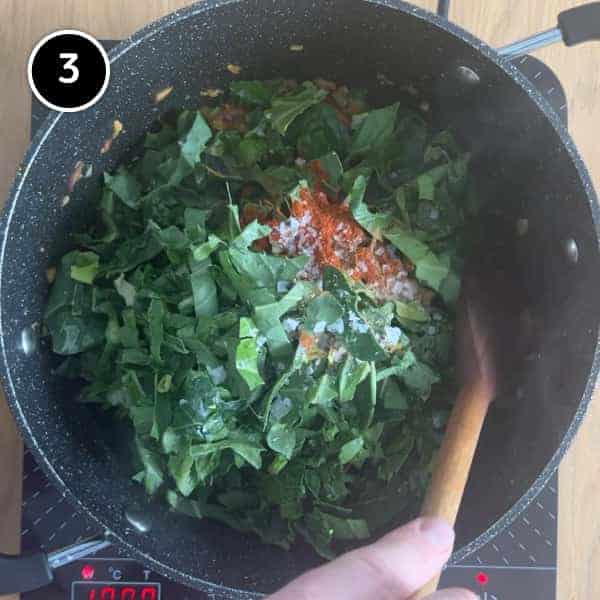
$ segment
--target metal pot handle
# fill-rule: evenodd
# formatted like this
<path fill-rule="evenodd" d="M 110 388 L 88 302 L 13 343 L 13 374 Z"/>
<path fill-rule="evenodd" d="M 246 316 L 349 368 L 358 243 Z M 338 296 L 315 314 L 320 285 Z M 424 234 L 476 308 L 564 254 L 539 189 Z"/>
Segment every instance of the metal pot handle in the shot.
<path fill-rule="evenodd" d="M 449 15 L 450 0 L 438 0 L 437 11 L 437 13 L 439 16 L 447 19 Z"/>
<path fill-rule="evenodd" d="M 46 554 L 41 552 L 28 555 L 10 555 L 0 554 L 0 595 L 26 592 L 41 588 L 51 583 L 54 579 L 53 570 L 97 552 L 111 545 L 109 541 L 103 537 L 98 537 Z"/>
<path fill-rule="evenodd" d="M 541 32 L 499 48 L 497 53 L 510 60 L 554 43 L 562 42 L 567 46 L 572 46 L 592 40 L 600 40 L 600 2 L 593 2 L 561 12 L 558 16 L 557 27 Z"/>

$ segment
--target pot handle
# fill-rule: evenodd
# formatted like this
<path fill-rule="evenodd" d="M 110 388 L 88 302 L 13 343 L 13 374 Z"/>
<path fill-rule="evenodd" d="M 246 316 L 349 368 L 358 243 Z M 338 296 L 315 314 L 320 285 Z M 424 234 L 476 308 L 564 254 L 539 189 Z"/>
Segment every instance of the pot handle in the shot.
<path fill-rule="evenodd" d="M 571 46 L 593 40 L 600 40 L 600 2 L 593 2 L 561 12 L 558 16 L 558 23 L 556 27 L 533 35 L 513 43 L 503 46 L 497 50 L 500 55 L 510 60 L 538 49 L 555 43 L 562 42 L 567 46 Z"/>
<path fill-rule="evenodd" d="M 0 554 L 0 595 L 26 592 L 41 588 L 47 585 L 53 581 L 53 574 L 48 563 L 48 557 L 43 552 L 29 555 L 16 556 Z"/>
<path fill-rule="evenodd" d="M 449 15 L 450 1 L 451 0 L 438 0 L 437 11 L 437 13 L 439 16 L 447 19 Z"/>
<path fill-rule="evenodd" d="M 97 552 L 111 545 L 109 541 L 103 537 L 88 540 L 48 554 L 41 552 L 28 555 L 12 555 L 0 554 L 0 595 L 27 592 L 41 588 L 51 583 L 54 578 L 53 570 Z"/>

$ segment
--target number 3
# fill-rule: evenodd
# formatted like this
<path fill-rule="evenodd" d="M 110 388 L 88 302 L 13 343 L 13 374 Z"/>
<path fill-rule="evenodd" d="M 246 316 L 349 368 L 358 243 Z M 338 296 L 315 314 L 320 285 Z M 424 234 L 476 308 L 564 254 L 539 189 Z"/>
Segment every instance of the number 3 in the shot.
<path fill-rule="evenodd" d="M 66 84 L 71 84 L 77 81 L 79 77 L 79 69 L 74 64 L 78 58 L 78 54 L 74 53 L 69 53 L 65 52 L 59 54 L 59 58 L 66 60 L 65 64 L 63 66 L 63 70 L 68 70 L 72 73 L 69 77 L 59 76 L 59 82 Z"/>

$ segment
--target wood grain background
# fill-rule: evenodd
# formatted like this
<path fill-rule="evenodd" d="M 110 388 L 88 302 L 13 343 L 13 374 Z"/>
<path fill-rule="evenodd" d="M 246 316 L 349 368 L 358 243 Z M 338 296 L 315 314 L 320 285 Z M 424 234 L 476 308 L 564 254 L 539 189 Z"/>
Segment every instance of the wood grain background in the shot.
<path fill-rule="evenodd" d="M 5 198 L 15 170 L 27 145 L 29 125 L 29 94 L 25 74 L 27 57 L 35 42 L 50 31 L 71 27 L 85 30 L 99 38 L 123 38 L 149 21 L 188 4 L 190 0 L 0 0 L 0 81 L 2 85 L 0 96 L 0 199 Z M 597 515 L 600 492 L 600 408 L 597 400 L 592 403 L 588 417 L 560 470 L 559 529 L 559 584 L 557 597 L 561 600 L 588 600 L 600 598 L 600 577 L 593 574 L 600 571 L 600 520 Z M 600 154 L 597 141 L 600 128 L 600 44 L 593 43 L 577 48 L 551 47 L 536 54 L 555 70 L 565 87 L 569 102 L 570 129 L 592 173 L 597 189 L 600 189 Z M 533 32 L 554 26 L 559 11 L 582 3 L 577 0 L 453 0 L 450 18 L 493 45 L 501 45 Z M 0 552 L 18 552 L 21 462 L 22 450 L 16 430 L 4 403 L 0 397 Z M 432 10 L 436 0 L 416 0 L 416 4 Z"/>

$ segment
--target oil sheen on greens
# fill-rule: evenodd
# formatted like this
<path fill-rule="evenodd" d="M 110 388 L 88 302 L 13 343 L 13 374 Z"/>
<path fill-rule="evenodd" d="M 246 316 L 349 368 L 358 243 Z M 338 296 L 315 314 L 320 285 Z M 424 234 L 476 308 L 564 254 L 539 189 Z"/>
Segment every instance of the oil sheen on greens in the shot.
<path fill-rule="evenodd" d="M 453 394 L 451 348 L 454 303 L 457 293 L 466 222 L 476 206 L 467 175 L 469 156 L 460 150 L 449 132 L 433 130 L 423 115 L 398 104 L 370 109 L 362 93 L 320 81 L 299 83 L 283 81 L 235 81 L 226 97 L 202 108 L 167 116 L 146 137 L 134 161 L 104 175 L 94 226 L 74 238 L 74 249 L 60 260 L 44 319 L 54 352 L 64 357 L 57 374 L 84 380 L 83 401 L 100 404 L 131 424 L 131 447 L 137 468 L 134 479 L 177 511 L 199 518 L 217 519 L 236 529 L 257 534 L 265 542 L 287 548 L 301 535 L 322 555 L 329 558 L 349 541 L 365 539 L 412 515 L 423 494 Z M 349 203 L 354 217 L 374 238 L 386 240 L 414 267 L 414 276 L 429 294 L 429 302 L 382 302 L 333 267 L 326 267 L 320 283 L 296 278 L 310 257 L 277 255 L 258 250 L 255 242 L 270 229 L 256 221 L 239 226 L 247 204 L 256 212 L 289 214 L 290 194 L 299 184 L 313 186 L 315 159 L 326 176 L 328 193 Z M 314 331 L 318 322 L 345 352 L 343 358 L 309 355 L 298 341 L 298 331 Z M 387 326 L 402 330 L 391 350 L 379 343 Z M 330 325 L 358 318 L 360 335 Z"/>

